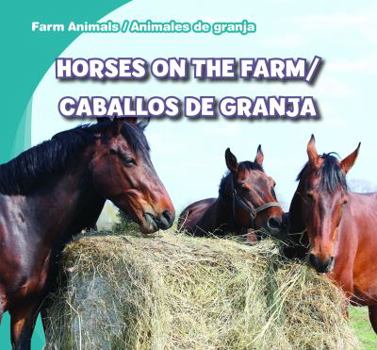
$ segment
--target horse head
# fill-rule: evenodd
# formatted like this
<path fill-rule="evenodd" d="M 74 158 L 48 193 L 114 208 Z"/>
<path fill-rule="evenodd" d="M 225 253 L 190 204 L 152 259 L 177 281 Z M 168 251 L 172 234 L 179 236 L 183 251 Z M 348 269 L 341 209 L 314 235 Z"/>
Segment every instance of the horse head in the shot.
<path fill-rule="evenodd" d="M 140 225 L 142 233 L 151 233 L 161 229 L 167 229 L 173 224 L 175 212 L 172 202 L 164 186 L 158 176 L 150 159 L 149 148 L 144 132 L 147 122 L 137 122 L 136 118 L 125 118 L 123 119 L 105 120 L 98 124 L 98 131 L 95 136 L 95 142 L 94 153 L 90 165 L 91 174 L 95 188 L 103 197 L 111 200 L 116 206 L 122 210 Z"/>
<path fill-rule="evenodd" d="M 358 155 L 360 144 L 352 153 L 342 160 L 339 160 L 335 154 L 331 153 L 319 155 L 316 148 L 313 134 L 307 146 L 308 161 L 298 176 L 299 184 L 296 193 L 300 199 L 301 208 L 299 208 L 306 226 L 306 230 L 310 245 L 309 258 L 310 263 L 318 272 L 325 273 L 330 272 L 333 268 L 336 251 L 336 247 L 338 228 L 341 221 L 344 206 L 348 203 L 348 191 L 346 179 L 346 175 L 355 163 Z"/>
<path fill-rule="evenodd" d="M 246 161 L 238 163 L 236 156 L 228 148 L 225 153 L 225 161 L 230 173 L 226 178 L 229 179 L 223 189 L 224 194 L 232 201 L 233 220 L 240 226 L 246 228 L 252 228 L 256 230 L 266 230 L 272 234 L 278 234 L 281 228 L 283 211 L 276 199 L 274 190 L 275 182 L 271 177 L 267 175 L 263 169 L 263 163 L 264 157 L 261 147 L 259 145 L 254 162 Z"/>

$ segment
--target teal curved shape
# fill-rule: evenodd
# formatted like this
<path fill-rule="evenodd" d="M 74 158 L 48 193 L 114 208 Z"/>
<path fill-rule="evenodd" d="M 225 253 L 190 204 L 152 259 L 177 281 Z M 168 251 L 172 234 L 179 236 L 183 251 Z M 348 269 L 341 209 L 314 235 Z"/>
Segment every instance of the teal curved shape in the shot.
<path fill-rule="evenodd" d="M 129 0 L 66 0 L 61 2 L 57 1 L 38 0 L 25 2 L 13 1 L 3 1 L 0 6 L 2 17 L 0 24 L 0 30 L 2 34 L 2 53 L 0 57 L 1 76 L 0 80 L 1 88 L 1 112 L 2 130 L 0 137 L 0 163 L 7 161 L 30 146 L 31 134 L 31 118 L 32 96 L 35 89 L 45 73 L 57 57 L 80 33 L 72 32 L 32 32 L 31 27 L 33 21 L 38 21 L 42 23 L 62 23 L 67 24 L 73 20 L 78 23 L 86 21 L 93 23 L 115 9 L 131 1 Z M 5 350 L 10 350 L 9 314 L 5 314 L 0 329 L 0 349 Z M 44 335 L 40 320 L 38 320 L 32 341 L 32 350 L 42 349 L 44 345 Z"/>
<path fill-rule="evenodd" d="M 22 129 L 26 132 L 30 132 L 30 118 L 26 118 L 24 111 L 37 85 L 54 60 L 80 33 L 72 32 L 32 32 L 31 27 L 33 21 L 38 21 L 42 23 L 60 23 L 67 24 L 72 20 L 79 23 L 85 21 L 94 22 L 116 8 L 129 2 L 131 0 L 74 0 L 56 1 L 39 0 L 26 2 L 12 1 L 1 1 L 1 8 L 2 18 L 0 22 L 2 37 L 2 54 L 0 55 L 2 92 L 1 97 L 2 117 L 2 131 L 0 139 L 0 162 L 4 162 L 17 154 L 29 145 L 21 141 L 23 137 L 19 132 L 20 139 L 16 139 L 18 129 Z"/>

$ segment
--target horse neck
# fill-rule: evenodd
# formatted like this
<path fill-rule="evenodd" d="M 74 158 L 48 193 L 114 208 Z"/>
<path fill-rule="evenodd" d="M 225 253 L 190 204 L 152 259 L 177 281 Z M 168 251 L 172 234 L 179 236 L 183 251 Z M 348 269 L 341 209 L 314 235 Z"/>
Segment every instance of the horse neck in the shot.
<path fill-rule="evenodd" d="M 218 227 L 226 225 L 225 226 L 225 230 L 233 230 L 237 231 L 241 229 L 237 224 L 234 219 L 233 206 L 233 202 L 232 198 L 226 198 L 222 195 L 220 194 L 216 202 L 216 219 L 217 223 L 216 223 Z M 229 188 L 226 188 L 226 191 L 229 192 Z M 229 184 L 226 185 L 229 186 Z"/>
<path fill-rule="evenodd" d="M 301 195 L 303 184 L 299 183 L 290 205 L 289 212 L 289 224 L 288 228 L 289 232 L 297 233 L 302 231 L 305 230 L 306 225 L 304 221 L 304 218 L 302 208 L 302 195 Z"/>
<path fill-rule="evenodd" d="M 89 216 L 91 208 L 98 207 L 99 203 L 104 201 L 95 191 L 87 169 L 91 158 L 90 152 L 83 152 L 77 161 L 71 163 L 64 172 L 50 181 L 46 184 L 41 186 L 33 192 L 33 195 L 26 197 L 27 206 L 32 209 L 34 220 L 37 224 L 37 233 L 41 236 L 42 240 L 53 241 L 67 241 L 76 233 L 86 226 L 85 218 Z M 81 220 L 81 216 L 85 217 Z"/>

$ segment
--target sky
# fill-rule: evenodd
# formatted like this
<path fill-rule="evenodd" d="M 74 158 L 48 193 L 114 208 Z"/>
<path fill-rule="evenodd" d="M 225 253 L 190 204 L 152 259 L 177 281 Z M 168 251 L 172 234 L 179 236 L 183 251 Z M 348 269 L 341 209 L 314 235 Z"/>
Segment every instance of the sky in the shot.
<path fill-rule="evenodd" d="M 306 145 L 312 133 L 316 136 L 319 153 L 334 151 L 343 157 L 352 152 L 360 140 L 361 146 L 359 158 L 348 176 L 352 184 L 363 180 L 372 187 L 377 183 L 377 157 L 376 116 L 374 111 L 377 52 L 377 4 L 373 1 L 272 1 L 234 0 L 228 3 L 215 1 L 138 0 L 127 3 L 101 20 L 141 19 L 195 21 L 201 19 L 205 21 L 239 21 L 245 18 L 257 24 L 257 32 L 251 35 L 227 34 L 218 36 L 203 34 L 82 34 L 62 53 L 61 57 L 143 57 L 149 61 L 157 57 L 302 57 L 310 60 L 318 54 L 325 62 L 314 86 L 299 82 L 199 82 L 192 80 L 185 82 L 161 82 L 151 79 L 144 82 L 118 82 L 114 83 L 86 82 L 58 82 L 55 78 L 53 64 L 42 80 L 33 95 L 32 114 L 32 143 L 36 144 L 49 138 L 59 131 L 73 127 L 83 121 L 67 121 L 58 114 L 57 103 L 62 96 L 98 95 L 187 96 L 213 95 L 219 98 L 226 95 L 250 97 L 264 95 L 315 96 L 321 112 L 321 119 L 316 121 L 229 121 L 221 118 L 215 121 L 163 120 L 152 120 L 145 132 L 152 148 L 151 156 L 156 169 L 172 198 L 178 212 L 193 201 L 208 197 L 216 197 L 220 180 L 226 170 L 224 152 L 229 146 L 239 161 L 254 159 L 257 147 L 261 143 L 265 158 L 264 166 L 267 173 L 276 180 L 278 197 L 287 207 L 296 188 L 295 177 L 307 160 Z"/>

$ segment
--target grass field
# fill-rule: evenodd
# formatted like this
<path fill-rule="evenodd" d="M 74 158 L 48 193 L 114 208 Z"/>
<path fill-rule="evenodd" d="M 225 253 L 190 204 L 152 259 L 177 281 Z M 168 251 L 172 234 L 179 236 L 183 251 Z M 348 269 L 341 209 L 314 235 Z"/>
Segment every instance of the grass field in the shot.
<path fill-rule="evenodd" d="M 377 349 L 377 337 L 371 327 L 368 316 L 368 309 L 365 307 L 352 307 L 350 310 L 351 324 L 357 335 L 361 344 L 361 350 L 373 350 Z"/>

